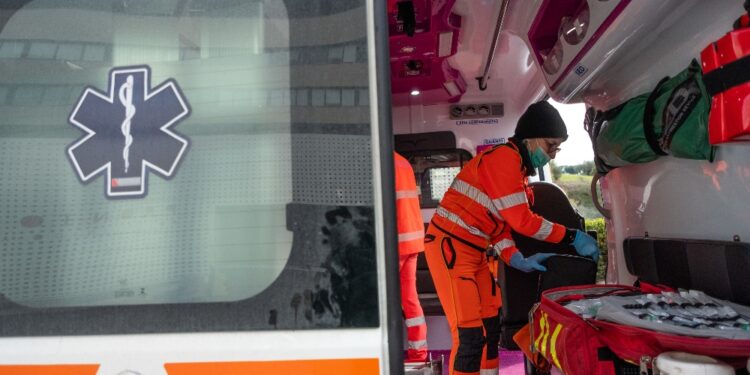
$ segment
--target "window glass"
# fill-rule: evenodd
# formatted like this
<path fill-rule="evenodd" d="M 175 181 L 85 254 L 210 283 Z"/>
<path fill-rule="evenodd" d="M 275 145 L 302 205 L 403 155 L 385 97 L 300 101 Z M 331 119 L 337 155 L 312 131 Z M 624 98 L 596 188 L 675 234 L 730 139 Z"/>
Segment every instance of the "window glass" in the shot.
<path fill-rule="evenodd" d="M 4 105 L 7 100 L 9 90 L 7 86 L 0 86 L 0 105 Z"/>
<path fill-rule="evenodd" d="M 342 89 L 342 102 L 341 102 L 343 106 L 354 106 L 355 104 L 355 90 L 351 89 Z"/>
<path fill-rule="evenodd" d="M 83 56 L 83 60 L 88 61 L 103 61 L 105 57 L 105 53 L 106 51 L 104 45 L 92 45 L 90 44 L 85 46 Z"/>
<path fill-rule="evenodd" d="M 342 46 L 338 46 L 334 47 L 329 48 L 329 62 L 336 62 L 342 60 L 344 50 Z"/>
<path fill-rule="evenodd" d="M 455 177 L 460 171 L 464 164 L 470 160 L 472 156 L 468 151 L 461 149 L 437 149 L 433 150 L 405 151 L 400 152 L 409 160 L 414 170 L 417 184 L 420 191 L 420 207 L 425 208 L 433 208 L 437 206 L 447 190 L 451 185 Z"/>
<path fill-rule="evenodd" d="M 290 251 L 291 235 L 285 227 L 284 205 L 291 201 L 289 140 L 290 108 L 274 109 L 276 130 L 270 134 L 256 134 L 254 116 L 262 118 L 267 111 L 251 110 L 234 98 L 236 90 L 265 92 L 264 81 L 273 80 L 277 86 L 289 90 L 289 68 L 268 69 L 261 75 L 251 64 L 264 64 L 265 56 L 257 55 L 250 65 L 239 58 L 208 59 L 192 65 L 181 65 L 175 54 L 183 38 L 209 48 L 245 51 L 243 59 L 253 55 L 252 46 L 244 42 L 262 32 L 264 22 L 263 2 L 251 1 L 233 7 L 233 18 L 219 17 L 212 8 L 173 18 L 167 10 L 173 2 L 132 1 L 121 11 L 93 11 L 78 7 L 79 1 L 67 1 L 69 6 L 47 13 L 19 10 L 6 24 L 0 37 L 22 38 L 30 35 L 55 42 L 30 41 L 28 59 L 58 58 L 71 64 L 47 65 L 17 63 L 17 82 L 8 116 L 2 117 L 3 164 L 2 211 L 9 219 L 4 228 L 10 238 L 2 252 L 7 280 L 2 294 L 24 306 L 49 307 L 228 301 L 243 299 L 262 291 L 279 275 Z M 101 49 L 93 48 L 86 63 L 81 61 L 83 41 L 93 39 L 100 46 L 106 43 L 112 48 L 112 61 L 101 61 Z M 124 113 L 123 82 L 119 81 L 120 74 L 143 92 L 129 88 L 134 116 Z M 114 127 L 120 136 L 124 122 L 132 122 L 131 143 L 103 133 Z M 49 138 L 21 137 L 13 131 L 15 125 L 36 129 L 39 135 L 63 133 Z M 147 127 L 157 120 L 159 127 L 176 120 L 173 134 L 152 135 Z M 244 119 L 243 134 L 212 134 L 208 129 L 232 133 Z M 113 182 L 108 184 L 94 177 L 100 167 Z M 79 145 L 86 127 L 98 135 Z M 26 8 L 44 7 L 59 2 L 32 1 Z M 60 83 L 73 83 L 75 95 L 65 95 L 71 91 Z M 44 106 L 31 113 L 21 107 L 40 105 Z M 33 167 L 19 165 L 20 160 L 32 160 Z M 117 90 L 117 100 L 102 100 Z M 174 84 L 165 90 L 157 89 L 166 82 Z M 121 165 L 127 161 L 134 165 L 129 171 Z M 209 73 L 219 67 L 228 73 Z M 199 95 L 186 97 L 182 89 Z M 66 149 L 69 160 L 58 157 Z M 99 29 L 81 26 L 93 22 Z M 244 181 L 245 192 L 235 181 Z M 268 161 L 256 161 L 265 153 Z M 68 114 L 77 124 L 68 124 Z M 274 92 L 281 99 L 281 89 Z"/>
<path fill-rule="evenodd" d="M 330 89 L 326 90 L 326 104 L 329 105 L 340 105 L 341 103 L 341 91 L 338 89 Z"/>
<path fill-rule="evenodd" d="M 14 93 L 12 101 L 14 105 L 23 106 L 27 106 L 39 104 L 43 93 L 44 88 L 41 86 L 21 86 L 17 87 Z"/>
<path fill-rule="evenodd" d="M 0 46 L 0 58 L 18 58 L 22 55 L 24 48 L 24 43 L 17 42 L 13 41 L 4 41 Z"/>
<path fill-rule="evenodd" d="M 66 103 L 68 98 L 69 88 L 62 86 L 49 86 L 44 89 L 44 92 L 41 104 L 46 105 L 60 105 Z"/>
<path fill-rule="evenodd" d="M 62 44 L 58 47 L 57 52 L 56 58 L 60 60 L 80 60 L 82 55 L 83 49 L 83 45 L 79 44 L 73 44 L 65 43 L 67 44 Z"/>
<path fill-rule="evenodd" d="M 0 106 L 0 277 L 0 331 L 7 335 L 151 332 L 191 330 L 288 329 L 378 326 L 367 63 L 342 79 L 338 66 L 353 53 L 341 47 L 366 40 L 364 0 L 347 0 L 345 6 L 332 6 L 329 0 L 229 0 L 30 0 L 14 2 L 12 15 L 0 20 Z M 331 59 L 306 65 L 303 57 L 291 65 L 290 50 L 302 50 Z M 101 310 L 113 306 L 124 307 L 116 324 Z M 41 318 L 65 321 L 50 330 L 34 323 Z M 362 111 L 342 111 L 340 107 L 354 105 L 356 92 Z"/>
<path fill-rule="evenodd" d="M 313 89 L 312 92 L 312 105 L 315 106 L 323 106 L 325 103 L 325 96 L 326 90 L 320 89 Z"/>
<path fill-rule="evenodd" d="M 461 167 L 445 167 L 443 168 L 430 168 L 428 171 L 430 191 L 430 198 L 434 201 L 440 201 L 452 183 L 457 174 L 460 172 Z"/>
<path fill-rule="evenodd" d="M 343 57 L 343 61 L 349 63 L 355 62 L 357 57 L 357 45 L 348 45 L 344 47 Z"/>
<path fill-rule="evenodd" d="M 358 105 L 361 106 L 369 106 L 369 94 L 368 90 L 359 90 L 359 96 Z"/>
<path fill-rule="evenodd" d="M 50 59 L 54 58 L 57 48 L 58 47 L 56 43 L 40 42 L 39 41 L 30 43 L 29 52 L 29 58 L 36 59 Z"/>
<path fill-rule="evenodd" d="M 306 89 L 298 89 L 296 92 L 296 100 L 295 104 L 299 106 L 306 106 L 308 105 L 308 101 L 309 91 Z"/>

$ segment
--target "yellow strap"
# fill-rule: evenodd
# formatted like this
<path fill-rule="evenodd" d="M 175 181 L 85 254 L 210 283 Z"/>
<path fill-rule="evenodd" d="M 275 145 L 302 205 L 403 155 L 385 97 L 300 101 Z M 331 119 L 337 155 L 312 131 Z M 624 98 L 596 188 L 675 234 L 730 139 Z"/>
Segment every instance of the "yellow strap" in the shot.
<path fill-rule="evenodd" d="M 555 329 L 552 336 L 550 346 L 550 352 L 553 362 L 556 367 L 562 371 L 562 367 L 557 356 L 556 350 L 557 338 L 563 327 L 563 325 L 562 324 L 558 324 Z"/>
<path fill-rule="evenodd" d="M 544 314 L 545 321 L 545 325 L 543 334 L 541 347 L 540 351 L 543 356 L 546 357 L 546 351 L 547 341 L 549 334 L 549 330 L 550 326 L 547 315 L 546 313 L 542 313 Z"/>
<path fill-rule="evenodd" d="M 545 323 L 545 318 L 544 314 L 540 314 L 541 318 L 539 322 L 540 327 L 539 329 L 539 333 L 534 343 L 535 348 L 540 351 L 540 346 L 541 340 L 544 335 Z"/>

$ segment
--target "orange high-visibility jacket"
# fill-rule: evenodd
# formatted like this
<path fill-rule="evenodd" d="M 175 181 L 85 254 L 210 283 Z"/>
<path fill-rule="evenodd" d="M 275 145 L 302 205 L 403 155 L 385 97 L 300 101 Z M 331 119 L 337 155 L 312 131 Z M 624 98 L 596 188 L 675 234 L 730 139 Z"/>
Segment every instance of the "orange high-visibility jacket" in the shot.
<path fill-rule="evenodd" d="M 394 152 L 395 170 L 396 203 L 399 250 L 399 255 L 407 255 L 424 251 L 424 226 L 419 204 L 419 194 L 417 190 L 415 178 L 413 170 L 409 162 L 398 153 Z"/>
<path fill-rule="evenodd" d="M 493 249 L 505 263 L 509 263 L 510 258 L 517 250 L 511 236 L 511 229 L 526 236 L 547 242 L 558 243 L 565 237 L 566 230 L 564 226 L 550 222 L 530 210 L 527 189 L 528 179 L 525 174 L 522 159 L 517 146 L 511 142 L 504 145 L 500 145 L 481 153 L 464 166 L 441 201 L 432 220 L 432 224 L 441 230 L 470 243 L 479 249 Z"/>

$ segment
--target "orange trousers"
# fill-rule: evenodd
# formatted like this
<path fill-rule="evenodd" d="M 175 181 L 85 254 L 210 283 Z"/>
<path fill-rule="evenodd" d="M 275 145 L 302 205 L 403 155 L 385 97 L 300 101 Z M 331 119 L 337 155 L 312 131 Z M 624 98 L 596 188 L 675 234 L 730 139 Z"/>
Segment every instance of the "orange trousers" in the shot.
<path fill-rule="evenodd" d="M 483 249 L 448 234 L 431 223 L 426 234 L 425 245 L 425 255 L 436 290 L 451 330 L 452 342 L 449 373 L 453 375 L 498 373 L 499 365 L 498 355 L 500 331 L 499 310 L 501 303 L 500 290 L 496 285 L 489 267 L 486 253 Z"/>

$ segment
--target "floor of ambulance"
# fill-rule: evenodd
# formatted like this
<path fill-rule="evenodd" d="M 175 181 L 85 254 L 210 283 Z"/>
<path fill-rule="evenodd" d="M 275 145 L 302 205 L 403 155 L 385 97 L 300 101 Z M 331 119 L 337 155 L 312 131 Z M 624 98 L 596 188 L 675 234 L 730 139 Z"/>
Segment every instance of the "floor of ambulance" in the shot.
<path fill-rule="evenodd" d="M 500 362 L 500 373 L 504 375 L 525 375 L 524 364 L 524 357 L 522 351 L 512 351 L 501 349 L 499 354 Z M 440 356 L 444 356 L 443 374 L 448 374 L 448 362 L 450 351 L 436 350 L 430 350 L 430 352 L 434 358 L 439 358 Z"/>

